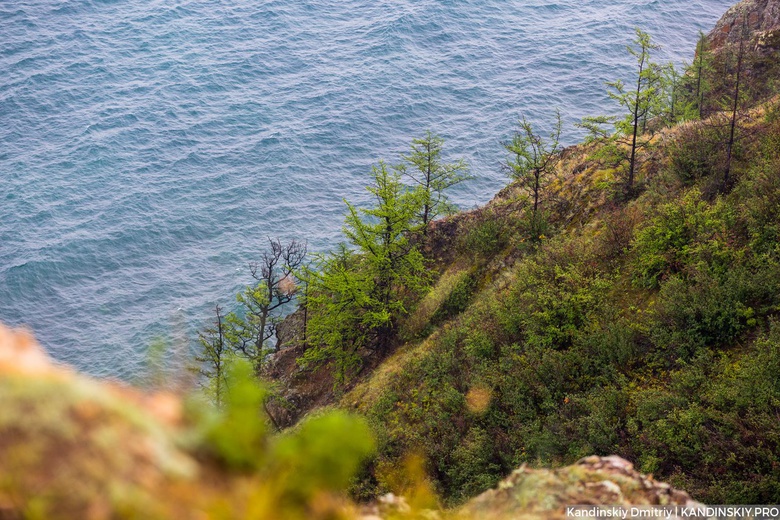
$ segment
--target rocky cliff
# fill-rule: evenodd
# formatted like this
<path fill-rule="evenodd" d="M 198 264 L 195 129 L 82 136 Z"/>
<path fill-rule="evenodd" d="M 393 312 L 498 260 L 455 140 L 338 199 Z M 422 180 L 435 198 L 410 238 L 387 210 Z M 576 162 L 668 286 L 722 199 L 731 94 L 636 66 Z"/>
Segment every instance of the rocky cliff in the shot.
<path fill-rule="evenodd" d="M 722 48 L 726 44 L 737 44 L 741 37 L 741 29 L 744 23 L 749 33 L 755 34 L 755 45 L 762 50 L 775 50 L 780 49 L 780 4 L 772 0 L 745 0 L 733 6 L 723 15 L 714 28 L 707 36 L 712 49 Z"/>

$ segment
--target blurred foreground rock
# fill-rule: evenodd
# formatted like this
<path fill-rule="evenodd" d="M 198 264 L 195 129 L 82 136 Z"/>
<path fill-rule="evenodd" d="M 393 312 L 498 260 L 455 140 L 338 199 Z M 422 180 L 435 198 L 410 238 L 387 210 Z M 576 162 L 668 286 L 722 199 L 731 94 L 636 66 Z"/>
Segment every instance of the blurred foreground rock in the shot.
<path fill-rule="evenodd" d="M 101 382 L 82 376 L 67 368 L 55 365 L 26 331 L 11 331 L 0 324 L 0 486 L 0 518 L 71 518 L 98 519 L 138 515 L 178 515 L 187 519 L 188 496 L 201 474 L 199 465 L 181 446 L 177 435 L 182 415 L 179 398 L 165 393 L 147 394 L 115 383 Z"/>

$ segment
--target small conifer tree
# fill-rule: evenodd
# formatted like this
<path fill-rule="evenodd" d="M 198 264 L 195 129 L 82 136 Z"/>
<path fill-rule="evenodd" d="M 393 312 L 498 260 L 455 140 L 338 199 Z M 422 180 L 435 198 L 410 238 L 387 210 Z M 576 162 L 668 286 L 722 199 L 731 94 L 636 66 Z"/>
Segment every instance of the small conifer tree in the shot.
<path fill-rule="evenodd" d="M 309 347 L 300 362 L 305 365 L 332 359 L 337 363 L 337 382 L 345 380 L 349 372 L 360 368 L 360 349 L 372 350 L 386 355 L 396 331 L 399 318 L 408 312 L 407 304 L 427 286 L 428 279 L 423 258 L 413 238 L 421 229 L 420 212 L 427 198 L 421 188 L 410 189 L 401 183 L 399 174 L 381 163 L 372 169 L 373 183 L 367 189 L 373 196 L 375 204 L 369 208 L 359 208 L 345 201 L 348 210 L 343 231 L 349 242 L 330 255 L 320 257 L 314 269 L 307 270 L 304 276 L 308 285 L 307 303 L 309 314 L 307 335 Z"/>
<path fill-rule="evenodd" d="M 663 99 L 661 85 L 660 67 L 651 60 L 651 51 L 660 48 L 653 43 L 649 35 L 637 28 L 635 38 L 627 48 L 628 53 L 633 57 L 636 63 L 636 75 L 630 87 L 621 80 L 607 83 L 609 97 L 616 101 L 626 112 L 623 117 L 599 116 L 585 118 L 578 126 L 587 129 L 591 139 L 607 139 L 601 155 L 617 162 L 626 164 L 626 170 L 624 186 L 625 192 L 629 195 L 633 192 L 637 167 L 637 152 L 650 145 L 656 126 L 648 124 L 651 118 L 661 112 Z M 616 130 L 612 134 L 607 127 L 612 124 Z"/>
<path fill-rule="evenodd" d="M 412 141 L 411 152 L 407 155 L 401 155 L 404 162 L 396 167 L 400 173 L 422 189 L 422 204 L 420 218 L 423 234 L 427 234 L 427 224 L 441 215 L 451 214 L 456 209 L 454 205 L 450 203 L 444 191 L 449 188 L 472 178 L 468 173 L 468 168 L 465 161 L 461 159 L 452 163 L 444 163 L 441 158 L 444 141 L 441 137 L 427 131 L 424 137 Z"/>
<path fill-rule="evenodd" d="M 547 140 L 534 132 L 532 125 L 523 117 L 519 122 L 519 128 L 515 132 L 510 141 L 503 145 L 510 155 L 505 165 L 508 175 L 517 182 L 532 197 L 531 232 L 532 240 L 538 240 L 542 227 L 540 207 L 540 201 L 551 180 L 555 173 L 555 162 L 560 150 L 560 136 L 562 125 L 560 112 L 556 110 L 556 121 Z"/>

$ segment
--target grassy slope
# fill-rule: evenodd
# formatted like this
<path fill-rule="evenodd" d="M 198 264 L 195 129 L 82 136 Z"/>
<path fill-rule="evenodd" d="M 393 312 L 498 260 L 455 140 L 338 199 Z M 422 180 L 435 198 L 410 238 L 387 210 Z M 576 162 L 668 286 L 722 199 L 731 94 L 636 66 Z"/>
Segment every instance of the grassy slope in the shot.
<path fill-rule="evenodd" d="M 703 152 L 705 142 L 719 137 L 707 122 L 688 123 L 663 132 L 654 150 L 641 158 L 645 192 L 630 202 L 616 202 L 611 193 L 616 172 L 588 159 L 593 146 L 567 149 L 559 166 L 564 176 L 547 201 L 551 233 L 537 247 L 526 241 L 523 194 L 510 186 L 485 208 L 460 216 L 444 275 L 407 323 L 408 342 L 370 376 L 343 397 L 340 404 L 368 415 L 380 440 L 380 454 L 363 483 L 364 492 L 386 487 L 391 471 L 408 452 L 423 455 L 440 494 L 455 503 L 490 487 L 520 463 L 566 465 L 587 454 L 619 454 L 635 462 L 641 471 L 655 473 L 708 502 L 764 503 L 780 500 L 780 328 L 773 323 L 780 306 L 780 124 L 776 100 L 760 108 L 742 122 L 745 133 L 734 168 L 738 181 L 729 194 L 716 195 L 721 160 L 717 153 Z"/>

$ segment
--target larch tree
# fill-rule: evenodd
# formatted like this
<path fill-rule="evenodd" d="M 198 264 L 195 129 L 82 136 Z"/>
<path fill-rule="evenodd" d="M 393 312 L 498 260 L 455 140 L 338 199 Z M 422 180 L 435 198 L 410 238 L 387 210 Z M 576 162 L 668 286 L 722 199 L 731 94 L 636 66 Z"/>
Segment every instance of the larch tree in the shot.
<path fill-rule="evenodd" d="M 421 229 L 420 212 L 426 199 L 421 188 L 411 189 L 400 182 L 400 175 L 381 163 L 372 170 L 373 182 L 368 188 L 375 204 L 368 208 L 359 208 L 345 201 L 348 211 L 343 232 L 349 241 L 333 253 L 319 257 L 314 268 L 306 269 L 305 281 L 308 285 L 307 305 L 309 313 L 307 337 L 308 347 L 300 361 L 304 366 L 328 360 L 335 360 L 337 381 L 344 381 L 359 368 L 361 361 L 360 352 L 364 350 L 386 354 L 396 333 L 399 318 L 408 312 L 407 305 L 429 285 L 423 257 L 412 237 Z"/>
<path fill-rule="evenodd" d="M 619 162 L 627 163 L 624 186 L 625 192 L 629 194 L 633 193 L 637 166 L 637 152 L 649 146 L 654 134 L 655 126 L 647 124 L 652 117 L 661 113 L 664 100 L 662 95 L 660 67 L 651 60 L 651 51 L 660 48 L 653 43 L 649 35 L 637 28 L 635 38 L 627 48 L 628 53 L 634 58 L 636 65 L 636 77 L 629 85 L 620 80 L 607 83 L 609 97 L 617 102 L 626 112 L 622 117 L 601 116 L 584 118 L 578 126 L 587 129 L 592 139 L 607 139 L 602 155 L 607 156 Z M 605 126 L 614 124 L 615 132 L 611 133 Z"/>
<path fill-rule="evenodd" d="M 729 110 L 730 111 L 728 129 L 729 127 L 728 138 L 726 144 L 726 160 L 724 168 L 724 173 L 722 181 L 722 190 L 727 191 L 731 185 L 731 173 L 734 148 L 737 137 L 738 118 L 740 109 L 740 104 L 744 96 L 742 84 L 743 80 L 746 46 L 748 34 L 747 16 L 743 10 L 740 37 L 736 51 L 735 61 L 733 75 L 734 80 L 731 95 Z"/>
<path fill-rule="evenodd" d="M 204 330 L 198 333 L 198 342 L 200 346 L 200 353 L 195 355 L 195 361 L 200 364 L 192 369 L 197 374 L 205 378 L 204 386 L 207 394 L 212 397 L 216 406 L 221 409 L 226 383 L 226 375 L 228 360 L 232 352 L 226 338 L 226 322 L 221 308 L 217 305 L 215 309 L 215 320 L 212 327 L 208 327 Z"/>
<path fill-rule="evenodd" d="M 556 110 L 556 120 L 547 140 L 535 132 L 532 126 L 524 117 L 518 122 L 518 128 L 514 133 L 511 140 L 503 144 L 509 155 L 505 165 L 505 169 L 510 177 L 516 181 L 530 196 L 532 200 L 531 229 L 532 240 L 538 240 L 541 231 L 540 204 L 543 195 L 555 173 L 555 166 L 557 157 L 561 150 L 560 143 L 560 138 L 562 123 L 560 112 Z"/>
<path fill-rule="evenodd" d="M 420 216 L 423 234 L 427 234 L 428 223 L 440 216 L 452 213 L 456 208 L 449 201 L 444 191 L 454 186 L 472 178 L 468 173 L 468 167 L 463 159 L 450 163 L 443 162 L 442 155 L 444 140 L 428 130 L 424 137 L 412 140 L 411 153 L 402 156 L 403 162 L 395 168 L 401 173 L 422 189 L 423 198 Z"/>
<path fill-rule="evenodd" d="M 696 52 L 694 60 L 688 69 L 689 75 L 692 79 L 691 84 L 691 88 L 693 96 L 693 102 L 699 119 L 704 118 L 705 97 L 709 91 L 710 86 L 708 77 L 712 70 L 712 57 L 707 47 L 707 41 L 704 33 L 700 31 L 696 47 Z"/>
<path fill-rule="evenodd" d="M 277 326 L 281 319 L 283 308 L 294 300 L 297 289 L 295 273 L 301 266 L 307 254 L 307 244 L 293 240 L 286 244 L 277 239 L 269 239 L 269 250 L 262 253 L 260 261 L 249 265 L 250 272 L 256 283 L 238 294 L 236 298 L 241 307 L 239 312 L 230 313 L 225 318 L 228 325 L 226 336 L 233 350 L 254 362 L 256 366 L 261 364 L 272 346 L 271 341 L 276 336 Z"/>
<path fill-rule="evenodd" d="M 375 206 L 368 209 L 359 209 L 345 201 L 349 211 L 346 218 L 344 230 L 345 235 L 361 254 L 363 267 L 371 273 L 373 285 L 370 290 L 370 304 L 367 309 L 366 318 L 377 334 L 377 345 L 380 351 L 386 351 L 395 328 L 398 317 L 406 313 L 402 292 L 419 293 L 426 285 L 424 258 L 411 238 L 425 224 L 419 219 L 420 211 L 429 199 L 423 189 L 407 189 L 401 182 L 399 174 L 389 172 L 385 164 L 381 163 L 372 172 L 374 183 L 367 188 L 375 200 Z"/>
<path fill-rule="evenodd" d="M 673 63 L 669 62 L 659 68 L 660 72 L 660 93 L 662 101 L 660 117 L 665 126 L 672 126 L 680 122 L 699 118 L 697 105 L 687 90 L 690 80 L 685 74 L 692 69 L 686 66 L 684 73 L 680 73 Z"/>
<path fill-rule="evenodd" d="M 369 273 L 360 268 L 360 256 L 346 244 L 342 242 L 334 252 L 316 256 L 312 264 L 305 267 L 301 276 L 308 289 L 305 302 L 308 318 L 306 322 L 304 353 L 297 363 L 305 368 L 316 366 L 328 360 L 334 362 L 336 384 L 342 384 L 360 369 L 362 360 L 360 353 L 363 348 L 371 343 L 373 330 L 370 321 L 365 319 L 366 310 L 370 305 L 370 288 L 372 284 Z"/>

